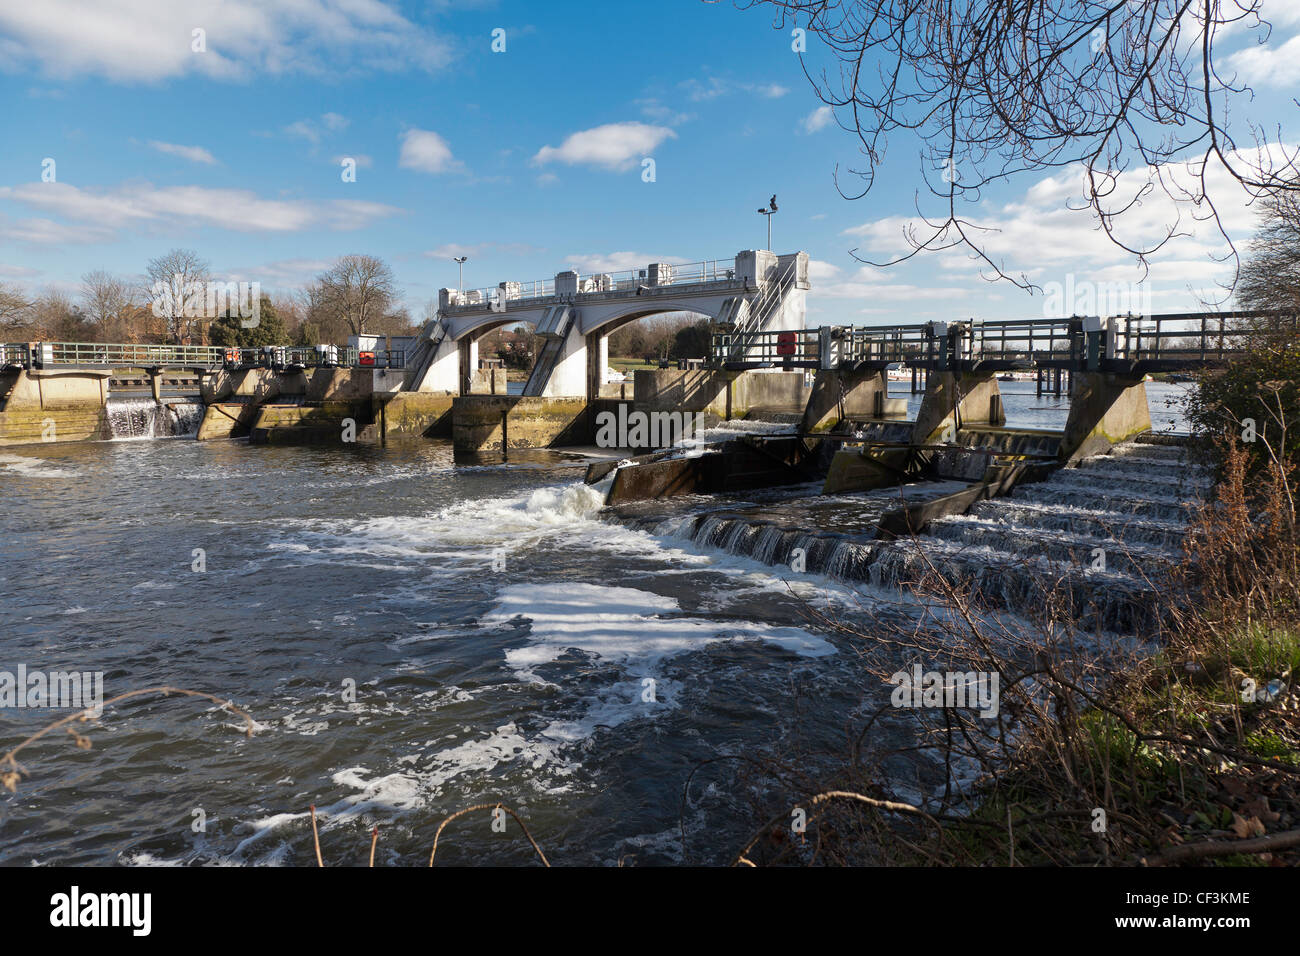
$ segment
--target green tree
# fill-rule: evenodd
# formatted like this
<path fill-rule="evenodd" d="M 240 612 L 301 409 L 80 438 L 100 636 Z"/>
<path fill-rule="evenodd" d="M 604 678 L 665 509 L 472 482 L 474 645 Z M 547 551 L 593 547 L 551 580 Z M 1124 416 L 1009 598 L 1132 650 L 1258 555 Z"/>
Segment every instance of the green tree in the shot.
<path fill-rule="evenodd" d="M 210 325 L 209 333 L 212 344 L 225 347 L 258 348 L 265 346 L 280 346 L 290 344 L 290 336 L 269 297 L 262 294 L 260 301 L 258 324 L 246 329 L 243 324 L 246 320 L 231 314 L 229 308 Z"/>
<path fill-rule="evenodd" d="M 670 358 L 677 359 L 707 358 L 711 342 L 710 337 L 710 324 L 708 320 L 701 320 L 681 328 L 674 335 Z"/>

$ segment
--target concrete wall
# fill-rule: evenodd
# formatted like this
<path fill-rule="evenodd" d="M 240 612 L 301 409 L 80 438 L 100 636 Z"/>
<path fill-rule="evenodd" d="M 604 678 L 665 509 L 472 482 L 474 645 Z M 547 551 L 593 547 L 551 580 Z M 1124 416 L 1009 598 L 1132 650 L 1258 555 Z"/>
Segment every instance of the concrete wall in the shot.
<path fill-rule="evenodd" d="M 233 371 L 222 369 L 204 375 L 201 385 L 202 398 L 206 404 L 234 399 L 266 402 L 282 395 L 305 395 L 307 388 L 307 376 L 305 372 L 291 373 L 280 372 L 270 369 L 257 368 Z"/>
<path fill-rule="evenodd" d="M 510 448 L 538 448 L 569 444 L 592 444 L 594 440 L 594 421 L 596 412 L 614 403 L 599 401 L 589 404 L 585 398 L 558 398 L 511 396 L 462 396 L 453 399 L 452 428 L 454 448 L 458 452 L 499 451 L 502 447 L 504 414 L 506 439 Z"/>
<path fill-rule="evenodd" d="M 34 369 L 13 371 L 0 375 L 0 445 L 101 440 L 110 436 L 105 407 L 107 401 L 111 371 Z"/>
<path fill-rule="evenodd" d="M 219 402 L 208 405 L 196 435 L 196 440 L 202 441 L 246 437 L 259 408 L 258 403 L 251 402 Z"/>
<path fill-rule="evenodd" d="M 806 405 L 810 391 L 803 371 L 781 372 L 753 371 L 733 372 L 705 369 L 637 369 L 634 374 L 633 400 L 638 411 L 681 411 L 708 412 L 725 419 L 742 418 L 752 409 L 765 408 L 802 412 Z"/>
<path fill-rule="evenodd" d="M 476 369 L 472 371 L 470 379 L 470 394 L 506 395 L 508 387 L 508 374 L 505 368 L 491 368 L 489 369 Z"/>
<path fill-rule="evenodd" d="M 375 441 L 379 438 L 373 424 L 371 404 L 369 400 L 333 401 L 311 405 L 286 405 L 266 404 L 259 407 L 250 428 L 248 437 L 251 444 L 343 444 L 349 419 L 351 439 L 358 442 Z"/>
<path fill-rule="evenodd" d="M 455 396 L 450 393 L 436 394 L 432 393 L 402 392 L 381 403 L 376 399 L 379 411 L 377 419 L 382 439 L 433 437 L 452 438 L 452 421 L 451 412 Z"/>

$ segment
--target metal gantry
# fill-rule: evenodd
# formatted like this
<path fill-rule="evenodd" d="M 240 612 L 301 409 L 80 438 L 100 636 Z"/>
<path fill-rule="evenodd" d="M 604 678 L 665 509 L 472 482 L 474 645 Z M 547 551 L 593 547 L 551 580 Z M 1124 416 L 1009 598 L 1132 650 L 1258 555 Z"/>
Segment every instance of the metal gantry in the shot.
<path fill-rule="evenodd" d="M 898 366 L 935 371 L 1007 371 L 1037 368 L 1141 374 L 1223 364 L 1242 353 L 1261 329 L 1300 333 L 1300 316 L 1259 310 L 1215 313 L 1181 313 L 1141 316 L 1045 318 L 1019 320 L 936 322 L 888 326 L 831 326 L 790 331 L 717 331 L 712 337 L 712 364 L 728 369 L 769 368 L 883 368 Z"/>

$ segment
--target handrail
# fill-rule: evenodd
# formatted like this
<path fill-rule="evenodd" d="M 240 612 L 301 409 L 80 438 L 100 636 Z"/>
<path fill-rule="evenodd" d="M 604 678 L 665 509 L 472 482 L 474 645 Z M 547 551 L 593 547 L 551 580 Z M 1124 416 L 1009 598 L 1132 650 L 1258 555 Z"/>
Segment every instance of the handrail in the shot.
<path fill-rule="evenodd" d="M 71 366 L 109 368 L 199 367 L 213 369 L 225 366 L 244 367 L 367 367 L 397 369 L 405 368 L 405 350 L 362 350 L 352 347 L 328 346 L 280 346 L 256 348 L 230 348 L 219 346 L 163 345 L 75 342 L 35 342 L 31 343 L 0 343 L 0 367 L 44 368 L 51 366 Z"/>
<path fill-rule="evenodd" d="M 1267 319 L 1266 328 L 1300 334 L 1300 314 L 1259 310 L 1215 313 L 1179 313 L 1141 316 L 1044 318 L 962 322 L 948 325 L 929 323 L 908 325 L 831 327 L 832 352 L 823 359 L 836 364 L 864 362 L 882 363 L 987 362 L 1031 363 L 1071 361 L 1097 369 L 1096 361 L 1167 363 L 1167 368 L 1190 362 L 1224 362 L 1243 351 L 1262 326 L 1252 319 Z M 745 321 L 732 333 L 712 337 L 714 362 L 751 361 L 759 365 L 769 362 L 773 336 L 793 334 L 769 332 L 758 329 L 789 286 L 787 273 L 759 296 Z M 805 335 L 819 331 L 807 328 L 798 332 L 801 349 Z"/>
<path fill-rule="evenodd" d="M 576 287 L 579 294 L 625 291 L 635 291 L 638 287 L 647 285 L 651 266 L 667 267 L 659 271 L 654 286 L 679 285 L 736 280 L 735 258 L 728 258 L 685 263 L 652 263 L 644 267 L 605 273 L 578 274 Z M 489 305 L 504 290 L 507 302 L 517 302 L 553 297 L 557 294 L 555 278 L 523 282 L 508 281 L 492 287 L 458 290 L 451 308 Z"/>
<path fill-rule="evenodd" d="M 797 282 L 798 272 L 798 260 L 796 256 L 790 260 L 785 270 L 775 281 L 763 286 L 759 296 L 748 309 L 743 324 L 732 333 L 735 338 L 731 345 L 730 360 L 737 361 L 744 357 L 750 349 L 745 336 L 757 333 L 758 329 L 745 327 L 756 324 L 760 326 L 766 321 L 774 307 L 784 302 L 786 292 Z"/>

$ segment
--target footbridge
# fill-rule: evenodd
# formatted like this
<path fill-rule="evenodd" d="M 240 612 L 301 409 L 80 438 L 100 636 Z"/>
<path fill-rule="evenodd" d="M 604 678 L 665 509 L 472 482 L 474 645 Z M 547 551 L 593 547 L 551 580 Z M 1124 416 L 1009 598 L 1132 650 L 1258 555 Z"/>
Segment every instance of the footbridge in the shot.
<path fill-rule="evenodd" d="M 501 282 L 497 287 L 462 291 L 441 289 L 438 316 L 427 324 L 411 357 L 411 388 L 420 391 L 443 391 L 461 395 L 470 393 L 472 373 L 478 366 L 477 341 L 487 332 L 502 325 L 520 323 L 531 326 L 546 341 L 523 392 L 525 396 L 598 398 L 608 370 L 608 336 L 620 326 L 654 314 L 684 311 L 702 314 L 718 327 L 738 336 L 759 336 L 805 328 L 805 298 L 809 288 L 807 252 L 780 255 L 764 250 L 747 250 L 730 259 L 683 264 L 655 263 L 628 272 L 584 275 L 569 270 L 536 282 Z"/>
<path fill-rule="evenodd" d="M 1043 369 L 1070 372 L 1070 410 L 1062 442 L 1063 456 L 1074 461 L 1151 428 L 1144 384 L 1146 374 L 1223 366 L 1245 352 L 1261 321 L 1300 331 L 1297 316 L 1255 311 L 1230 312 L 1074 317 L 994 321 L 932 322 L 902 325 L 804 329 L 722 331 L 712 336 L 711 363 L 726 370 L 802 368 L 816 373 L 803 424 L 804 433 L 823 429 L 849 417 L 882 419 L 892 417 L 885 370 L 897 366 L 925 372 L 928 387 L 909 439 L 914 446 L 949 440 L 962 427 L 1006 425 L 996 375 L 1008 371 Z"/>
<path fill-rule="evenodd" d="M 730 370 L 781 368 L 880 370 L 896 366 L 932 371 L 973 373 L 1048 368 L 1082 372 L 1141 374 L 1187 370 L 1225 364 L 1247 347 L 1253 320 L 1278 317 L 1274 312 L 1232 311 L 1215 313 L 1181 313 L 1150 315 L 1096 316 L 989 321 L 931 322 L 901 325 L 848 327 L 835 326 L 795 330 L 725 330 L 712 335 L 712 363 Z M 1295 329 L 1295 316 L 1286 318 Z"/>

